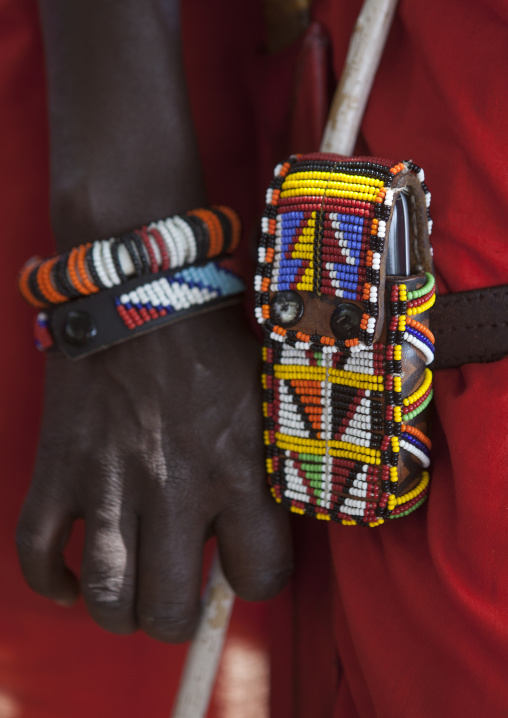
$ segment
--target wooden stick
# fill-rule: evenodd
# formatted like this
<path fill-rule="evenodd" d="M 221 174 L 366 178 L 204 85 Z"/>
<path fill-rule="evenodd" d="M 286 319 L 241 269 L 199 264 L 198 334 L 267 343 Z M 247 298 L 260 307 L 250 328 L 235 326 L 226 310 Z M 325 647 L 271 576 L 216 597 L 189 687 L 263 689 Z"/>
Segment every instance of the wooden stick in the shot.
<path fill-rule="evenodd" d="M 206 715 L 217 671 L 234 601 L 234 594 L 223 573 L 217 551 L 212 563 L 205 595 L 200 622 L 187 656 L 178 696 L 172 714 L 172 718 L 202 718 Z"/>
<path fill-rule="evenodd" d="M 352 155 L 367 102 L 394 15 L 398 0 L 365 0 L 353 31 L 343 72 L 335 94 L 321 145 L 321 151 L 337 153 L 348 156 Z"/>
<path fill-rule="evenodd" d="M 365 0 L 353 32 L 343 73 L 334 97 L 320 150 L 350 156 L 353 152 L 366 104 L 382 53 L 398 0 Z M 224 577 L 217 554 L 213 562 L 206 591 L 202 616 L 194 639 L 187 656 L 183 675 L 172 718 L 204 718 L 207 711 L 234 601 L 234 593 Z"/>

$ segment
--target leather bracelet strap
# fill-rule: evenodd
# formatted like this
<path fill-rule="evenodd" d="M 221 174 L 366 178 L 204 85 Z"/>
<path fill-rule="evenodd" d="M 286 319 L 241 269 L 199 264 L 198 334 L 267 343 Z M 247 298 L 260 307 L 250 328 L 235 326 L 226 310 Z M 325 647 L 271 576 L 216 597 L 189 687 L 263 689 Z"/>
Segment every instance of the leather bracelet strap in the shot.
<path fill-rule="evenodd" d="M 439 295 L 431 314 L 431 329 L 436 338 L 436 355 L 434 369 L 457 367 L 467 363 L 483 363 L 497 361 L 508 354 L 508 284 L 474 290 L 443 295 Z"/>
<path fill-rule="evenodd" d="M 40 312 L 36 319 L 35 332 L 36 344 L 40 350 L 60 349 L 69 359 L 78 359 L 158 328 L 215 309 L 242 302 L 245 288 L 243 281 L 233 272 L 230 260 L 224 259 L 191 266 L 177 270 L 170 270 L 146 277 L 136 277 L 110 289 L 102 291 L 90 296 L 63 303 L 47 311 Z"/>

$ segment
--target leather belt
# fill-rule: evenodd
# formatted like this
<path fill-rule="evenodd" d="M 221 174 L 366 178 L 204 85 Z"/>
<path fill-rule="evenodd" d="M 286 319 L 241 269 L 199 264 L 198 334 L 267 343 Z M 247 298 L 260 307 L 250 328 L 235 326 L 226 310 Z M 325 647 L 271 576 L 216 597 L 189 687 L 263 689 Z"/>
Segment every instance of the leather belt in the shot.
<path fill-rule="evenodd" d="M 508 354 L 508 284 L 475 290 L 439 295 L 431 312 L 431 328 L 436 340 L 435 369 L 457 367 L 467 363 L 483 363 L 497 361 Z"/>

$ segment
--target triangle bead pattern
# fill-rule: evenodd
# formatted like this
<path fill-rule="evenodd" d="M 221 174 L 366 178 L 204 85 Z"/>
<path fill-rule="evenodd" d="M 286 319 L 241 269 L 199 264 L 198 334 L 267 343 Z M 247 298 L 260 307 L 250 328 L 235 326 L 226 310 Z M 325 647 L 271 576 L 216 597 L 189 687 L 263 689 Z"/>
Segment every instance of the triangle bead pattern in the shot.
<path fill-rule="evenodd" d="M 392 284 L 385 302 L 385 341 L 373 341 L 379 312 L 380 266 L 385 247 L 386 231 L 394 198 L 391 184 L 398 173 L 409 169 L 419 180 L 429 205 L 430 195 L 424 183 L 423 171 L 411 162 L 397 164 L 373 158 L 346 158 L 318 153 L 311 155 L 295 155 L 275 169 L 274 178 L 268 190 L 261 229 L 255 285 L 255 314 L 265 333 L 262 380 L 264 393 L 263 410 L 267 476 L 274 498 L 294 512 L 349 525 L 378 526 L 387 519 L 406 515 L 425 502 L 429 487 L 430 440 L 410 423 L 425 410 L 432 398 L 432 372 L 427 368 L 418 389 L 409 397 L 402 397 L 402 346 L 404 341 L 420 351 L 429 365 L 433 360 L 434 344 L 432 333 L 415 318 L 435 302 L 435 281 L 429 272 L 424 288 L 409 294 L 404 283 Z M 289 290 L 362 303 L 363 315 L 359 339 L 340 340 L 278 326 L 270 317 L 270 298 L 274 293 Z M 409 453 L 422 469 L 417 485 L 404 493 L 399 490 L 398 462 L 401 449 Z"/>

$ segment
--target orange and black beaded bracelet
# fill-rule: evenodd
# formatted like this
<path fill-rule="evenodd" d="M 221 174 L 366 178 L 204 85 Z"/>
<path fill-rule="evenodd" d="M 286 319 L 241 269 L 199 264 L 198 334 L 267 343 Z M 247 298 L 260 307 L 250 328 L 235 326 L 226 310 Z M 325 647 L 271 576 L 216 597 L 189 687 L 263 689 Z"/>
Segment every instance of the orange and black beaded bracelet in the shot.
<path fill-rule="evenodd" d="M 60 256 L 42 260 L 38 258 L 32 259 L 22 268 L 18 285 L 22 295 L 29 303 L 38 308 L 47 307 L 94 294 L 120 285 L 132 277 L 147 275 L 200 262 L 233 252 L 239 243 L 240 235 L 240 221 L 236 212 L 227 207 L 214 207 L 210 209 L 203 208 L 155 222 L 123 236 L 81 245 Z"/>

